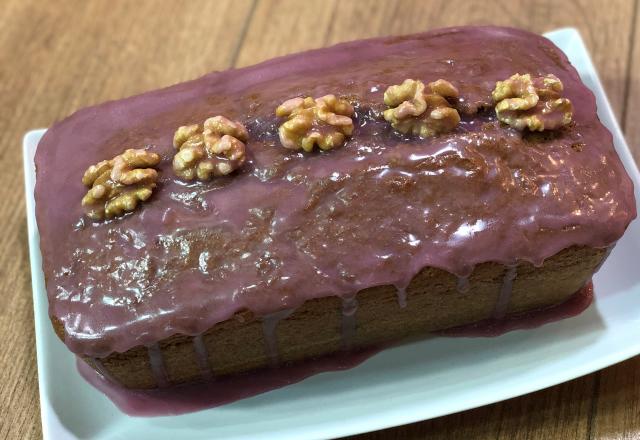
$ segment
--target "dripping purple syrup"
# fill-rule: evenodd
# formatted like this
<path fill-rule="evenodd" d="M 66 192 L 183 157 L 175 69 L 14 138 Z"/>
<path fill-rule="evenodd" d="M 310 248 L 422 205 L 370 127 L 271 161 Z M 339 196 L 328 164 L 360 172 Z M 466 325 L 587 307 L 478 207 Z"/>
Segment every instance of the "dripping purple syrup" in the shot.
<path fill-rule="evenodd" d="M 148 417 L 178 415 L 216 407 L 297 383 L 311 376 L 324 372 L 339 371 L 354 368 L 381 350 L 381 348 L 372 347 L 361 350 L 341 353 L 277 368 L 268 368 L 252 373 L 220 378 L 210 381 L 149 390 L 131 390 L 114 383 L 98 373 L 79 358 L 76 363 L 79 372 L 84 379 L 104 394 L 126 415 Z"/>
<path fill-rule="evenodd" d="M 148 417 L 178 415 L 216 407 L 227 404 L 300 382 L 309 377 L 325 372 L 348 370 L 357 366 L 382 350 L 384 346 L 348 352 L 343 352 L 307 361 L 275 368 L 268 368 L 257 372 L 218 379 L 210 381 L 151 390 L 132 390 L 126 389 L 110 381 L 80 360 L 77 361 L 77 368 L 84 379 L 108 397 L 120 410 L 128 415 Z M 543 309 L 509 316 L 501 319 L 487 319 L 474 324 L 453 328 L 433 333 L 438 336 L 453 337 L 495 337 L 511 331 L 536 328 L 551 322 L 579 315 L 590 306 L 593 300 L 593 284 L 589 282 L 566 301 L 558 305 Z"/>

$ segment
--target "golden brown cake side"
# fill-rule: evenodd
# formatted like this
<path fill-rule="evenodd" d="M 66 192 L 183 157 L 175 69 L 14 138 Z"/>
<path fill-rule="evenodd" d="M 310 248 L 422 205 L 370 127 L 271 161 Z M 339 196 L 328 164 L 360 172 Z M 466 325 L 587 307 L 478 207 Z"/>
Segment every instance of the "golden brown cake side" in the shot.
<path fill-rule="evenodd" d="M 480 321 L 494 316 L 509 267 L 493 263 L 486 263 L 477 266 L 468 280 L 468 289 L 461 289 L 458 277 L 438 269 L 426 268 L 415 277 L 407 289 L 406 308 L 399 307 L 397 289 L 393 286 L 382 286 L 362 290 L 357 295 L 358 306 L 355 315 L 355 332 L 351 341 L 345 340 L 343 302 L 339 297 L 329 297 L 311 300 L 277 323 L 276 332 L 278 363 L 298 361 L 339 351 L 347 344 L 358 348 Z M 562 303 L 586 283 L 605 256 L 606 250 L 582 247 L 571 247 L 550 258 L 540 268 L 525 262 L 518 263 L 506 310 L 507 314 L 521 313 Z M 254 317 L 248 312 L 240 312 L 230 319 L 216 325 L 201 336 L 207 355 L 207 366 L 216 377 L 249 371 L 269 366 L 271 362 L 263 320 Z M 90 365 L 129 388 L 156 388 L 162 380 L 151 366 L 149 348 L 136 347 L 123 353 L 115 353 L 99 361 L 101 365 L 97 368 L 93 358 L 84 358 Z M 204 377 L 203 369 L 199 362 L 196 344 L 191 336 L 176 335 L 158 343 L 167 380 L 162 385 L 193 381 Z M 54 321 L 58 335 L 64 337 L 62 327 Z"/>

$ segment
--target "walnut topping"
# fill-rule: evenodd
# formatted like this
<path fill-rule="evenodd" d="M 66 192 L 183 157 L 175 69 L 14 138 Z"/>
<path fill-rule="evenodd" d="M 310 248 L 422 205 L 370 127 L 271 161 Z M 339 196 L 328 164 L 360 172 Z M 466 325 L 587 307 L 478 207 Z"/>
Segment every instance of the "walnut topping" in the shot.
<path fill-rule="evenodd" d="M 127 149 L 126 151 L 110 160 L 105 160 L 89 167 L 84 174 L 82 180 L 83 184 L 90 188 L 82 200 L 82 204 L 87 210 L 88 217 L 97 220 L 113 218 L 134 210 L 140 202 L 146 201 L 151 195 L 156 183 L 158 174 L 156 170 L 152 168 L 160 162 L 160 155 L 141 149 Z"/>
<path fill-rule="evenodd" d="M 353 122 L 351 118 L 354 113 L 354 109 L 346 100 L 338 98 L 334 95 L 327 95 L 320 98 L 314 99 L 310 97 L 288 99 L 275 110 L 278 117 L 285 117 L 289 119 L 279 127 L 279 135 L 281 143 L 284 147 L 295 150 L 302 149 L 307 152 L 311 152 L 316 144 L 321 150 L 329 150 L 341 146 L 347 137 L 353 133 Z"/>
<path fill-rule="evenodd" d="M 418 80 L 406 79 L 402 84 L 390 86 L 384 93 L 384 101 L 390 108 L 384 112 L 384 118 L 398 131 L 405 134 L 413 134 L 422 137 L 427 137 L 448 132 L 454 129 L 460 121 L 460 117 L 456 109 L 452 108 L 446 98 L 458 98 L 458 90 L 448 81 L 441 79 L 428 84 L 430 93 L 425 93 L 425 84 Z"/>
<path fill-rule="evenodd" d="M 492 95 L 493 99 L 496 104 L 495 108 L 496 114 L 499 120 L 519 130 L 527 128 L 532 131 L 553 130 L 568 125 L 572 118 L 572 103 L 566 98 L 560 98 L 563 90 L 563 84 L 555 75 L 549 74 L 543 77 L 532 78 L 530 74 L 515 74 L 505 81 L 498 81 Z"/>
<path fill-rule="evenodd" d="M 180 177 L 187 180 L 197 179 L 202 181 L 206 181 L 218 176 L 228 175 L 243 165 L 246 159 L 244 142 L 248 140 L 248 134 L 246 129 L 241 123 L 230 120 L 222 116 L 216 116 L 207 119 L 203 125 L 197 124 L 179 127 L 174 136 L 173 146 L 178 150 L 173 159 L 173 170 Z"/>

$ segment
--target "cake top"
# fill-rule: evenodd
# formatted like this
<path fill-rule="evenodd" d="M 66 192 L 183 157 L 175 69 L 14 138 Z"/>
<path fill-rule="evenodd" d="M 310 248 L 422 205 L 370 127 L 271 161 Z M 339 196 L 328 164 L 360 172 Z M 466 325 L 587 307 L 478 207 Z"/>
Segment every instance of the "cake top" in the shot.
<path fill-rule="evenodd" d="M 364 40 L 275 59 L 247 68 L 212 73 L 196 80 L 130 98 L 83 109 L 49 129 L 37 149 L 36 208 L 51 315 L 64 322 L 67 346 L 78 353 L 96 357 L 155 342 L 176 333 L 195 335 L 247 308 L 259 316 L 297 306 L 308 299 L 332 295 L 347 296 L 366 287 L 391 284 L 403 289 L 424 266 L 438 267 L 465 278 L 482 262 L 513 264 L 520 259 L 537 264 L 572 244 L 604 248 L 619 239 L 636 212 L 632 184 L 613 148 L 611 135 L 597 118 L 595 100 L 561 51 L 543 37 L 520 30 L 494 27 L 459 27 L 408 36 Z M 564 85 L 563 95 L 573 104 L 573 121 L 564 127 L 539 133 L 497 122 L 493 93 L 497 83 L 516 74 L 555 75 Z M 244 124 L 243 157 L 231 174 L 204 180 L 185 180 L 172 169 L 176 128 L 200 123 L 216 114 Z M 88 194 L 82 176 L 91 165 L 120 156 L 126 149 L 143 149 L 160 157 L 144 158 L 157 172 L 136 197 L 143 204 L 117 206 L 119 217 L 91 220 L 80 202 Z M 385 103 L 385 90 L 412 78 L 427 84 L 443 78 L 456 88 L 456 96 L 446 97 L 460 118 L 449 130 L 418 136 L 420 128 L 402 126 Z M 351 129 L 343 119 L 324 151 L 284 149 L 304 145 L 303 135 L 277 131 L 294 109 L 303 113 L 306 103 L 290 102 L 276 115 L 274 110 L 292 98 L 334 96 L 349 103 L 338 116 L 351 117 Z"/>

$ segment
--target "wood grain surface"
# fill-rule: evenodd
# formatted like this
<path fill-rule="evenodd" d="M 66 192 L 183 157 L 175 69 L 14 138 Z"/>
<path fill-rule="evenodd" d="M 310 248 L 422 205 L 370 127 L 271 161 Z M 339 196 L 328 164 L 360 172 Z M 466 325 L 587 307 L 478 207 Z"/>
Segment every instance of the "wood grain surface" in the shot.
<path fill-rule="evenodd" d="M 550 1 L 519 0 L 499 1 L 372 1 L 227 0 L 213 1 L 68 1 L 0 0 L 0 225 L 0 438 L 19 439 L 41 438 L 41 433 L 21 157 L 21 136 L 30 129 L 47 126 L 82 107 L 110 99 L 115 99 L 196 77 L 212 70 L 247 65 L 278 55 L 364 37 L 416 32 L 443 26 L 466 24 L 496 24 L 517 26 L 539 32 L 567 26 L 577 27 L 584 37 L 636 158 L 640 159 L 640 124 L 635 123 L 640 107 L 640 60 L 638 0 Z M 442 418 L 355 437 L 362 439 L 640 439 L 640 356 L 591 375 L 526 396 Z"/>

